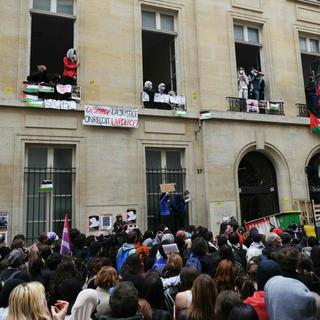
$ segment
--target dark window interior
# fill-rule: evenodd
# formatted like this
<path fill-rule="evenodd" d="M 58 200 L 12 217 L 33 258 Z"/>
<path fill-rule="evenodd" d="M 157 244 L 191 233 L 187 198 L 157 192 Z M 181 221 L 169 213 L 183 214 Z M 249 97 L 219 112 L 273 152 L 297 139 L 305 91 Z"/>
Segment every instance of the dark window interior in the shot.
<path fill-rule="evenodd" d="M 158 84 L 165 83 L 166 87 L 166 91 L 175 90 L 176 86 L 174 77 L 173 82 L 173 86 L 171 86 L 171 74 L 175 75 L 175 66 L 170 67 L 170 61 L 175 64 L 175 62 L 172 58 L 175 54 L 171 51 L 174 50 L 174 46 L 172 44 L 176 36 L 158 32 L 147 31 L 143 30 L 142 33 L 143 62 L 143 80 L 144 82 L 148 80 L 152 82 L 155 91 L 157 91 Z"/>
<path fill-rule="evenodd" d="M 35 71 L 37 65 L 42 64 L 46 65 L 48 76 L 52 75 L 56 73 L 62 75 L 63 71 L 63 59 L 68 49 L 73 48 L 74 26 L 74 20 L 60 17 L 38 14 L 32 14 L 31 50 L 30 69 L 30 73 Z"/>
<path fill-rule="evenodd" d="M 302 65 L 303 71 L 303 75 L 305 87 L 307 85 L 308 81 L 308 77 L 309 75 L 312 71 L 312 63 L 320 58 L 319 56 L 308 54 L 301 54 Z"/>
<path fill-rule="evenodd" d="M 244 67 L 246 72 L 246 73 L 250 72 L 251 68 L 254 67 L 258 69 L 261 69 L 260 51 L 260 47 L 252 45 L 240 43 L 235 43 L 237 69 L 239 69 L 239 67 Z"/>

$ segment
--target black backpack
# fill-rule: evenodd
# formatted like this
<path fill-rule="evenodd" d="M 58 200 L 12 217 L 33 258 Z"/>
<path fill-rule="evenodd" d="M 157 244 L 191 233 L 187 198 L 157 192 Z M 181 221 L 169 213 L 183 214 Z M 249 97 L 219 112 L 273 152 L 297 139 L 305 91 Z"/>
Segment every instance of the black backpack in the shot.
<path fill-rule="evenodd" d="M 0 275 L 0 281 L 4 284 L 9 280 L 15 279 L 15 278 L 18 274 L 22 273 L 22 270 L 20 269 L 18 269 L 14 270 L 7 278 L 4 273 L 4 272 L 8 270 L 3 270 Z"/>
<path fill-rule="evenodd" d="M 242 245 L 239 246 L 241 247 L 237 247 L 233 246 L 232 247 L 234 254 L 235 259 L 239 262 L 240 262 L 244 270 L 246 270 L 247 263 L 246 256 L 247 251 L 245 249 L 244 250 Z"/>

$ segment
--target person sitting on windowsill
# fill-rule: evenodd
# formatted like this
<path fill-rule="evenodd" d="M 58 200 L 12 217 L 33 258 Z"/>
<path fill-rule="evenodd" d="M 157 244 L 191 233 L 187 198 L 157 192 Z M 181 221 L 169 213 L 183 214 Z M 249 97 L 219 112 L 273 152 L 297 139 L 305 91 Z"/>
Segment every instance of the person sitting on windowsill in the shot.
<path fill-rule="evenodd" d="M 37 65 L 37 71 L 36 71 L 32 73 L 27 77 L 27 81 L 29 82 L 36 83 L 49 83 L 49 79 L 46 72 L 47 69 L 45 65 Z"/>

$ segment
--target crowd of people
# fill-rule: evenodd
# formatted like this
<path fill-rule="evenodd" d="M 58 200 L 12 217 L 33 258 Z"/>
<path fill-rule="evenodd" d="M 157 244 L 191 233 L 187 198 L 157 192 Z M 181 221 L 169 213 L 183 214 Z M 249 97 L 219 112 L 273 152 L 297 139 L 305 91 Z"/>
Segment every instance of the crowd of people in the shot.
<path fill-rule="evenodd" d="M 290 229 L 271 228 L 267 234 L 261 234 L 255 227 L 247 231 L 232 218 L 228 221 L 222 222 L 219 234 L 215 236 L 207 228 L 191 226 L 173 233 L 164 225 L 159 225 L 157 232 L 147 231 L 143 233 L 137 228 L 126 232 L 124 224 L 116 225 L 112 235 L 87 236 L 76 229 L 70 229 L 70 239 L 72 254 L 60 255 L 61 241 L 54 232 L 43 233 L 32 246 L 26 247 L 24 234 L 15 235 L 9 248 L 1 239 L 0 248 L 0 281 L 0 320 L 67 320 L 150 319 L 159 320 L 268 320 L 305 320 L 320 319 L 320 247 L 317 238 L 294 234 Z"/>

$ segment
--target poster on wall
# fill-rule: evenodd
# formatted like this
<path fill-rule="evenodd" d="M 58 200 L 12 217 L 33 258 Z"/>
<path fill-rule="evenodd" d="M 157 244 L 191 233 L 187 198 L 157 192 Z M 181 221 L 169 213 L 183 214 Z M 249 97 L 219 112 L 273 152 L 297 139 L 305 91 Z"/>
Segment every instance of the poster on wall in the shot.
<path fill-rule="evenodd" d="M 111 214 L 107 214 L 105 215 L 101 215 L 100 218 L 100 229 L 103 230 L 111 230 L 112 228 L 112 216 Z"/>
<path fill-rule="evenodd" d="M 0 230 L 7 230 L 8 228 L 8 212 L 0 212 Z"/>
<path fill-rule="evenodd" d="M 99 216 L 95 215 L 91 216 L 89 216 L 89 231 L 98 231 L 99 229 Z"/>
<path fill-rule="evenodd" d="M 111 127 L 134 128 L 138 128 L 138 109 L 120 107 L 106 106 L 84 105 L 85 110 L 82 124 L 85 125 L 98 126 Z"/>
<path fill-rule="evenodd" d="M 136 222 L 136 217 L 137 219 L 136 213 L 136 209 L 127 209 L 126 216 L 126 220 L 128 224 L 135 224 Z"/>
<path fill-rule="evenodd" d="M 7 231 L 0 231 L 0 236 L 2 240 L 4 240 L 5 243 L 7 243 Z"/>

